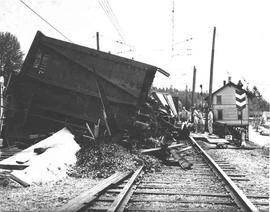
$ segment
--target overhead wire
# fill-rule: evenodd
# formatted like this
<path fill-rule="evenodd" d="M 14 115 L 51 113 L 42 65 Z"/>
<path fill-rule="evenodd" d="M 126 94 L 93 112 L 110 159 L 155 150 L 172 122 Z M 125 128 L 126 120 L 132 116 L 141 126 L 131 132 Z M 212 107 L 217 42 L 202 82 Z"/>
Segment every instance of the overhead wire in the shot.
<path fill-rule="evenodd" d="M 104 0 L 105 4 L 106 4 L 108 9 L 109 9 L 110 13 L 112 16 L 116 24 L 117 25 L 120 32 L 123 38 L 123 40 L 125 40 L 123 35 L 123 31 L 120 24 L 119 23 L 118 19 L 117 18 L 110 5 L 108 1 L 109 0 Z"/>
<path fill-rule="evenodd" d="M 125 41 L 124 37 L 121 32 L 121 28 L 119 22 L 113 12 L 107 0 L 100 0 L 98 1 L 101 7 L 111 23 L 117 32 L 120 38 L 124 41 Z"/>
<path fill-rule="evenodd" d="M 19 1 L 24 5 L 35 14 L 46 23 L 57 32 L 67 40 L 70 42 L 72 42 L 70 39 L 59 30 L 50 23 L 44 18 L 33 9 L 22 0 Z"/>

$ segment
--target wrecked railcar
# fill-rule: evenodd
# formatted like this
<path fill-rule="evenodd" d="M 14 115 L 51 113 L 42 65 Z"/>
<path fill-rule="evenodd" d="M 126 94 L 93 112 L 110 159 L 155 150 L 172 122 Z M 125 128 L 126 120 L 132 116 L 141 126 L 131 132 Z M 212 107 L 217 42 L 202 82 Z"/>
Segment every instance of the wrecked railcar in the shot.
<path fill-rule="evenodd" d="M 92 124 L 96 122 L 100 119 L 103 126 L 105 125 L 104 118 L 103 107 L 106 106 L 106 110 L 110 111 L 112 117 L 115 121 L 111 127 L 116 128 L 121 128 L 126 124 L 127 120 L 145 101 L 157 70 L 160 70 L 157 67 L 129 59 L 70 43 L 48 37 L 39 32 L 37 32 L 26 58 L 21 71 L 18 76 L 12 76 L 7 92 L 8 104 L 6 112 L 6 117 L 4 125 L 4 135 L 6 144 L 10 145 L 19 140 L 27 138 L 33 134 L 45 134 L 60 129 L 64 126 L 73 126 L 84 130 L 86 122 Z M 101 102 L 102 94 L 104 99 Z M 161 71 L 166 75 L 166 72 Z"/>

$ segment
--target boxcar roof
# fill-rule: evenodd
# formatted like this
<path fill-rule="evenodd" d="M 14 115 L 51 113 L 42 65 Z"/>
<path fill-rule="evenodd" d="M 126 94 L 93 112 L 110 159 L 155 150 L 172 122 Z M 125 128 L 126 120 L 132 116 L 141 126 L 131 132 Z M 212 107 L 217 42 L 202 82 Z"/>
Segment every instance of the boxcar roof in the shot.
<path fill-rule="evenodd" d="M 146 70 L 152 67 L 156 68 L 157 71 L 163 74 L 168 77 L 170 74 L 160 68 L 144 63 L 131 59 L 130 59 L 109 53 L 108 53 L 87 47 L 83 46 L 77 44 L 64 41 L 49 37 L 45 36 L 42 32 L 38 31 L 37 31 L 36 35 L 27 56 L 25 60 L 25 65 L 28 63 L 29 57 L 32 57 L 32 52 L 39 43 L 50 45 L 50 46 L 53 45 L 57 46 L 61 48 L 62 47 L 74 50 L 79 52 L 83 52 L 86 54 L 90 55 L 94 55 L 104 59 L 113 61 L 115 62 L 124 63 L 131 66 Z"/>

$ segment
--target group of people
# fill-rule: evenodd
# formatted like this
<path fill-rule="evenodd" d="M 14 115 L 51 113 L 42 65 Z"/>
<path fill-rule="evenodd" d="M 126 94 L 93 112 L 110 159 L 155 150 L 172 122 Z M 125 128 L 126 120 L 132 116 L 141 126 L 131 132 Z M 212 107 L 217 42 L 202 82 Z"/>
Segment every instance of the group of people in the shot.
<path fill-rule="evenodd" d="M 192 123 L 194 127 L 194 132 L 197 133 L 204 133 L 205 129 L 205 119 L 202 111 L 193 107 L 191 111 L 188 111 L 184 106 L 181 111 L 180 109 L 178 116 L 180 121 L 186 123 L 184 122 Z M 209 134 L 211 135 L 213 132 L 213 113 L 211 109 L 212 108 L 210 108 L 207 115 L 208 120 L 207 125 Z"/>
<path fill-rule="evenodd" d="M 205 123 L 205 121 L 203 117 L 203 113 L 199 110 L 194 109 L 193 112 L 193 117 L 194 129 L 195 133 L 204 133 Z"/>

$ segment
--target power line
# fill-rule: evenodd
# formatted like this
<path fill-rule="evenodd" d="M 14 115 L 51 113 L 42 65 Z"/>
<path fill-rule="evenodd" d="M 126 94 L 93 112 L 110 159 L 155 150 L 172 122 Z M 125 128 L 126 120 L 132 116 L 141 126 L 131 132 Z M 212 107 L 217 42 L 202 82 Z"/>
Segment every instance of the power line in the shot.
<path fill-rule="evenodd" d="M 105 14 L 115 29 L 120 37 L 121 39 L 122 37 L 122 36 L 118 28 L 118 27 L 115 22 L 112 16 L 109 11 L 109 10 L 103 1 L 99 0 L 99 3 Z"/>
<path fill-rule="evenodd" d="M 123 31 L 116 16 L 111 7 L 108 1 L 109 0 L 104 0 L 104 1 L 107 6 L 107 7 L 109 10 L 114 20 L 120 31 L 121 33 Z"/>
<path fill-rule="evenodd" d="M 123 34 L 123 31 L 116 16 L 111 7 L 108 1 L 109 0 L 104 0 L 104 1 L 108 8 L 115 22 L 118 27 L 119 31 L 121 35 L 122 40 L 125 41 Z"/>
<path fill-rule="evenodd" d="M 109 2 L 106 0 L 99 0 L 99 3 L 101 7 L 105 13 L 111 23 L 115 29 L 122 40 L 125 41 L 125 40 L 121 32 L 121 28 L 118 20 L 113 12 L 111 7 L 110 6 Z"/>
<path fill-rule="evenodd" d="M 71 40 L 60 31 L 46 20 L 40 15 L 29 6 L 22 0 L 19 1 L 23 4 L 34 13 L 41 19 L 51 27 L 62 36 L 67 40 L 70 42 L 72 42 Z"/>

